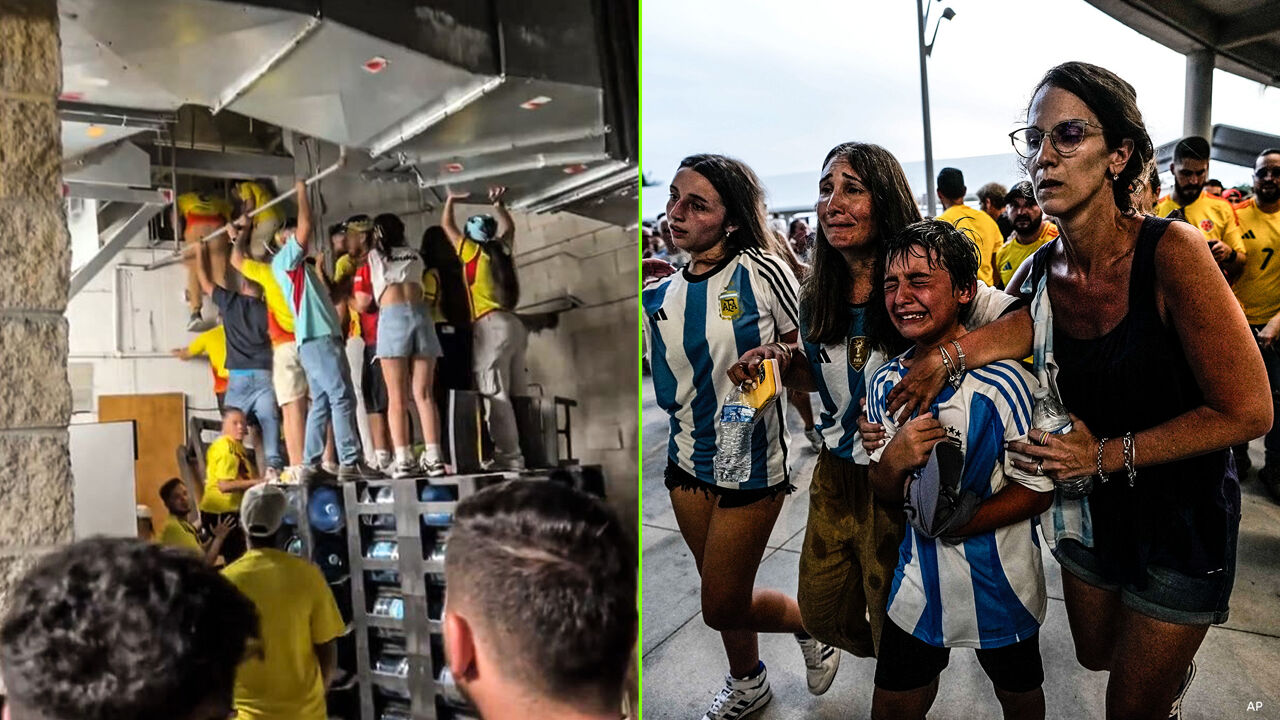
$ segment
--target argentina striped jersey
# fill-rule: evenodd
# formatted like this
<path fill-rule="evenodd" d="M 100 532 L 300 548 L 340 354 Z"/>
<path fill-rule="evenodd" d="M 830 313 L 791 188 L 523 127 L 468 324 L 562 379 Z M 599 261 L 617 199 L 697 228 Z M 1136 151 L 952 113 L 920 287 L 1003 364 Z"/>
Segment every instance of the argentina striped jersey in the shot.
<path fill-rule="evenodd" d="M 1046 612 L 1046 593 L 1039 543 L 1036 536 L 1037 518 L 1033 517 L 968 538 L 955 546 L 920 535 L 908 524 L 888 598 L 888 616 L 901 628 L 930 645 L 942 647 L 997 648 L 1026 639 L 1038 630 Z M 1048 477 L 1026 474 L 1013 466 L 1003 447 L 1006 441 L 1024 439 L 1030 427 L 1033 389 L 1038 386 L 1034 376 L 1018 362 L 1002 361 L 967 371 L 958 391 L 947 385 L 931 409 L 952 441 L 959 441 L 964 456 L 963 489 L 973 491 L 984 501 L 1013 481 L 1039 492 L 1053 492 L 1053 483 Z M 884 424 L 887 438 L 892 438 L 898 426 L 885 412 L 886 396 L 907 371 L 901 361 L 911 355 L 910 351 L 886 363 L 871 379 L 868 403 L 869 420 Z M 886 446 L 879 447 L 870 458 L 877 462 Z"/>
<path fill-rule="evenodd" d="M 791 270 L 776 256 L 751 249 L 726 259 L 719 267 L 700 275 L 690 274 L 687 269 L 662 279 L 642 291 L 643 322 L 651 354 L 652 375 L 657 403 L 670 415 L 668 454 L 670 461 L 702 481 L 715 484 L 713 462 L 716 452 L 716 431 L 722 402 L 733 387 L 726 373 L 744 352 L 768 343 L 797 328 L 797 282 Z M 784 398 L 780 398 L 755 424 L 752 439 L 752 468 L 750 480 L 737 487 L 749 489 L 774 485 L 787 480 L 787 434 L 783 420 Z"/>
<path fill-rule="evenodd" d="M 866 396 L 866 382 L 885 362 L 885 354 L 875 346 L 867 330 L 867 304 L 850 304 L 851 323 L 848 333 L 840 343 L 819 345 L 804 339 L 802 348 L 809 364 L 821 402 L 816 423 L 827 449 L 839 457 L 863 465 L 869 463 L 857 425 L 857 418 L 861 411 L 859 400 Z M 965 326 L 971 330 L 989 323 L 1000 317 L 1017 298 L 979 282 Z M 801 339 L 808 334 L 801 317 Z"/>

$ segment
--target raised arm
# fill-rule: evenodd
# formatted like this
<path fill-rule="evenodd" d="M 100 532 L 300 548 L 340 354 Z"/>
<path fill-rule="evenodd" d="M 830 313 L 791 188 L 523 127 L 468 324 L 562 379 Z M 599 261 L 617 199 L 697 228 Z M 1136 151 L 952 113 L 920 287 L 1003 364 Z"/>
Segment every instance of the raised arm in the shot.
<path fill-rule="evenodd" d="M 469 193 L 459 193 L 449 190 L 446 197 L 442 211 L 442 227 L 456 251 L 460 248 L 464 236 L 456 223 L 455 210 L 455 204 L 457 200 L 469 197 Z"/>
<path fill-rule="evenodd" d="M 494 186 L 489 189 L 489 199 L 493 206 L 496 214 L 498 223 L 497 238 L 505 244 L 509 250 L 512 248 L 514 239 L 514 221 L 505 205 L 504 198 L 507 187 L 501 186 Z"/>
<path fill-rule="evenodd" d="M 308 249 L 308 244 L 312 230 L 311 209 L 306 185 L 304 181 L 300 180 L 295 183 L 298 208 L 296 239 L 305 254 Z"/>

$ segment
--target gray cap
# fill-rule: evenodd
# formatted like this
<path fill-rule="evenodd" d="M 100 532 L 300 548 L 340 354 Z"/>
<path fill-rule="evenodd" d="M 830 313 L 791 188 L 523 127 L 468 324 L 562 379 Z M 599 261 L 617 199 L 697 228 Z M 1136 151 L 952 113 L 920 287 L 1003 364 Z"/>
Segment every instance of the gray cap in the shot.
<path fill-rule="evenodd" d="M 256 537 L 270 537 L 280 528 L 288 507 L 288 498 L 281 489 L 271 484 L 263 483 L 251 488 L 244 493 L 240 511 L 240 519 L 241 525 L 247 534 Z"/>

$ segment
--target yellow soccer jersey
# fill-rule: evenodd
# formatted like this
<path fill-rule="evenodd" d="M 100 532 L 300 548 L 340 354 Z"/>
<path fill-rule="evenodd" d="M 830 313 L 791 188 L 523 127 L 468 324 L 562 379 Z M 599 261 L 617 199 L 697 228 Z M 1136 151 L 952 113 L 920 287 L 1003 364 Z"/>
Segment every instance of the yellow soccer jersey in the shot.
<path fill-rule="evenodd" d="M 251 654 L 237 667 L 234 694 L 235 716 L 241 720 L 326 720 L 325 694 L 319 662 L 313 647 L 332 641 L 343 633 L 344 624 L 332 592 L 318 568 L 310 562 L 279 550 L 262 548 L 251 550 L 222 570 L 224 576 L 253 602 L 259 614 L 261 636 L 257 654 Z"/>
<path fill-rule="evenodd" d="M 213 328 L 198 335 L 189 345 L 186 350 L 189 356 L 199 356 L 204 355 L 209 358 L 211 369 L 214 379 L 215 393 L 221 393 L 226 391 L 229 379 L 229 375 L 226 365 L 226 338 L 224 326 L 220 323 Z"/>
<path fill-rule="evenodd" d="M 468 288 L 473 322 L 495 310 L 503 309 L 497 298 L 497 287 L 490 264 L 490 258 L 480 244 L 470 238 L 464 238 L 459 245 L 457 250 L 464 269 L 464 278 Z"/>
<path fill-rule="evenodd" d="M 432 317 L 434 323 L 438 324 L 446 321 L 443 309 L 443 301 L 440 284 L 439 271 L 435 268 L 431 268 L 425 271 L 422 279 L 423 299 L 430 309 Z"/>
<path fill-rule="evenodd" d="M 951 224 L 958 229 L 971 231 L 980 263 L 977 277 L 988 285 L 993 286 L 994 271 L 992 265 L 992 257 L 999 251 L 1004 239 L 996 222 L 982 210 L 976 210 L 964 205 L 958 205 L 950 208 L 936 218 Z"/>
<path fill-rule="evenodd" d="M 1241 276 L 1233 285 L 1233 289 L 1245 312 L 1249 323 L 1253 325 L 1265 324 L 1280 311 L 1280 260 L 1273 257 L 1280 248 L 1280 211 L 1273 213 L 1264 213 L 1251 198 L 1235 208 L 1246 252 L 1246 263 Z"/>
<path fill-rule="evenodd" d="M 217 514 L 239 512 L 243 491 L 225 493 L 217 486 L 220 481 L 226 481 L 248 479 L 249 475 L 247 454 L 243 445 L 229 436 L 223 435 L 211 444 L 207 452 L 205 490 L 198 508 L 203 512 Z"/>
<path fill-rule="evenodd" d="M 179 213 L 188 225 L 211 224 L 221 225 L 229 221 L 232 209 L 229 203 L 220 197 L 209 193 L 188 192 L 181 195 L 176 200 Z"/>
<path fill-rule="evenodd" d="M 254 208 L 261 208 L 275 198 L 262 184 L 254 182 L 241 182 L 239 186 L 239 195 L 242 200 L 252 200 Z M 257 215 L 253 218 L 255 222 L 259 221 L 272 220 L 283 222 L 285 218 L 281 205 L 277 204 Z"/>
<path fill-rule="evenodd" d="M 1240 253 L 1248 252 L 1241 239 L 1241 231 L 1234 208 L 1229 201 L 1203 193 L 1197 200 L 1185 206 L 1181 206 L 1169 195 L 1162 198 L 1154 210 L 1155 214 L 1161 217 L 1166 217 L 1178 207 L 1182 207 L 1188 221 L 1200 229 L 1206 238 L 1219 240 Z"/>
<path fill-rule="evenodd" d="M 166 521 L 159 536 L 158 542 L 163 545 L 192 550 L 198 553 L 202 553 L 203 549 L 200 543 L 195 529 L 187 522 L 171 515 Z"/>
<path fill-rule="evenodd" d="M 1001 248 L 997 257 L 997 265 L 1002 287 L 1007 285 L 1019 266 L 1039 248 L 1057 238 L 1059 232 L 1057 226 L 1045 220 L 1042 224 L 1040 233 L 1031 243 L 1023 244 L 1016 239 L 1016 234 L 1011 234 L 1009 239 Z"/>

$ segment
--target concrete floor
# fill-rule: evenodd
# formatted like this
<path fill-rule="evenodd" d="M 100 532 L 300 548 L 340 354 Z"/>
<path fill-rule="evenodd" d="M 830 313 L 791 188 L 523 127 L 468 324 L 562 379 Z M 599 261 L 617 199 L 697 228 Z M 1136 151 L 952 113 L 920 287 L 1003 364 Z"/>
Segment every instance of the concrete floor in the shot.
<path fill-rule="evenodd" d="M 727 665 L 718 636 L 702 623 L 696 571 L 692 557 L 678 532 L 661 475 L 666 463 L 667 417 L 654 403 L 651 383 L 645 378 L 643 393 L 643 610 L 642 614 L 643 716 L 647 720 L 698 720 L 722 684 Z M 1265 495 L 1251 471 L 1243 486 L 1243 517 L 1238 550 L 1239 560 L 1229 623 L 1211 628 L 1197 656 L 1198 674 L 1184 705 L 1184 719 L 1280 718 L 1280 508 Z M 838 675 L 827 694 L 814 698 L 806 690 L 802 657 L 793 638 L 769 634 L 759 639 L 775 698 L 752 719 L 868 718 L 873 685 L 874 661 L 844 654 Z M 1063 601 L 1059 567 L 1046 550 L 1045 563 L 1050 605 L 1041 636 L 1048 718 L 1102 718 L 1107 675 L 1088 671 L 1075 662 Z M 757 585 L 795 593 L 808 504 L 808 485 L 816 455 L 798 447 L 793 454 L 793 476 L 799 489 L 788 500 L 775 527 L 757 577 Z M 995 696 L 972 651 L 955 650 L 943 678 L 930 718 L 974 720 L 1001 716 Z M 1261 441 L 1250 447 L 1255 469 L 1261 462 Z M 801 438 L 797 416 L 789 410 L 794 438 Z"/>

